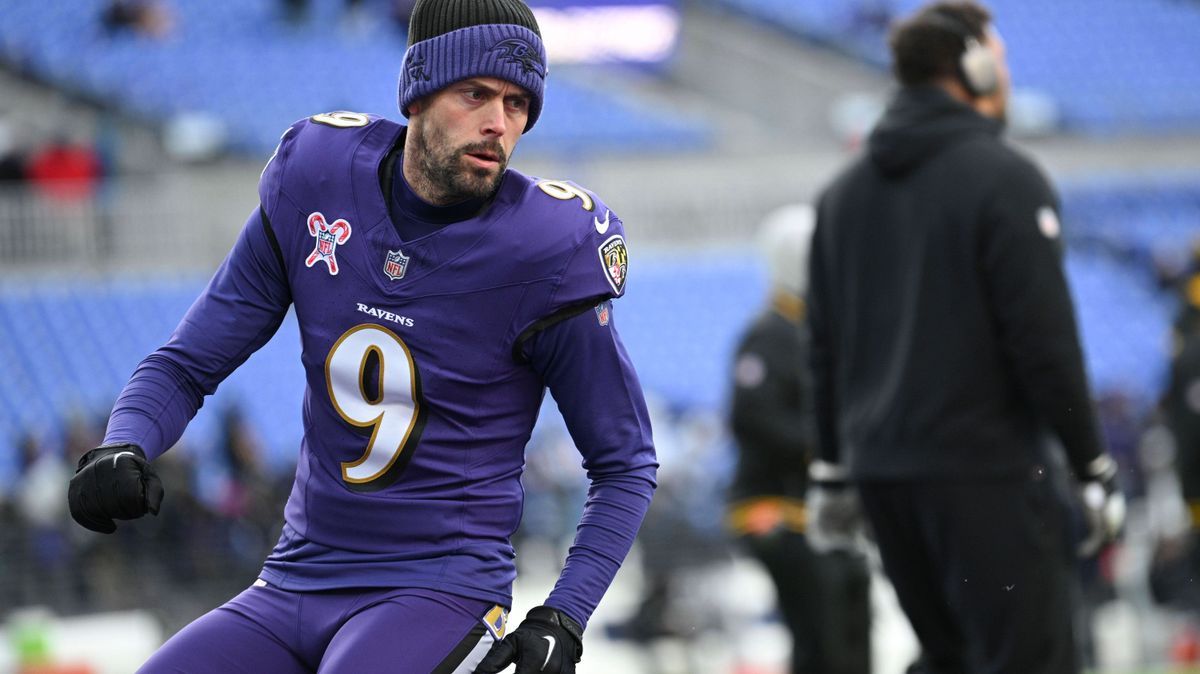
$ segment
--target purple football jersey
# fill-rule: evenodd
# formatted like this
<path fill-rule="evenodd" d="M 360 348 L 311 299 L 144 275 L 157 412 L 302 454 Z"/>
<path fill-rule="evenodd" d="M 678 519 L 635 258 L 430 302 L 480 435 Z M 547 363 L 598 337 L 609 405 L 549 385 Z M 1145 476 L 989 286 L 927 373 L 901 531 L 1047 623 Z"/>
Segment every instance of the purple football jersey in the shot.
<path fill-rule="evenodd" d="M 290 304 L 297 313 L 307 385 L 302 412 L 305 432 L 281 538 L 264 566 L 262 578 L 283 589 L 303 590 L 348 587 L 425 587 L 509 605 L 515 569 L 509 538 L 521 521 L 523 455 L 548 384 L 558 400 L 593 483 L 580 532 L 552 601 L 584 623 L 632 542 L 654 486 L 656 463 L 640 388 L 616 332 L 589 309 L 624 292 L 628 264 L 622 222 L 596 196 L 569 182 L 536 180 L 509 169 L 492 201 L 477 214 L 410 241 L 400 240 L 380 177 L 385 158 L 402 143 L 405 127 L 367 115 L 335 113 L 297 122 L 286 133 L 260 181 L 261 212 L 251 218 L 233 250 L 167 345 L 145 360 L 117 403 L 105 441 L 135 441 L 153 458 L 171 446 L 206 394 L 276 331 Z M 542 333 L 552 318 L 579 313 L 574 317 Z M 586 342 L 586 357 L 565 345 Z M 184 403 L 165 405 L 158 399 L 173 396 Z"/>

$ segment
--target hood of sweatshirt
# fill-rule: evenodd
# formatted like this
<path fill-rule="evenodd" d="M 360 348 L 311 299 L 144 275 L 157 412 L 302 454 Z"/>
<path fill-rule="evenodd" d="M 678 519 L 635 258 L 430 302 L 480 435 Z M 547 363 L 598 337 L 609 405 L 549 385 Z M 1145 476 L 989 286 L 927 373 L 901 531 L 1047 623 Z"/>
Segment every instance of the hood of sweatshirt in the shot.
<path fill-rule="evenodd" d="M 1003 122 L 982 115 L 936 86 L 922 86 L 901 88 L 892 100 L 881 119 L 869 136 L 867 151 L 871 160 L 885 175 L 897 176 L 908 172 L 935 156 L 943 150 L 970 136 L 981 134 L 999 136 L 1003 129 Z"/>

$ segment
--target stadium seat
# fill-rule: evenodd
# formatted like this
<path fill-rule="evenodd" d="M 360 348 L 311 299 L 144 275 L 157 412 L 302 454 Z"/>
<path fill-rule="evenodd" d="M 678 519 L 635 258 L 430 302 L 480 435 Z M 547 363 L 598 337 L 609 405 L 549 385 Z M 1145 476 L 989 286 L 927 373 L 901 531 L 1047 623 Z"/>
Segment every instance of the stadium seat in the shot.
<path fill-rule="evenodd" d="M 1014 85 L 1042 93 L 1057 101 L 1066 129 L 1101 135 L 1128 132 L 1156 133 L 1200 129 L 1200 3 L 1171 0 L 1054 0 L 992 0 L 986 3 L 993 11 L 999 31 L 1006 40 Z M 885 43 L 886 19 L 907 15 L 925 2 L 914 0 L 717 0 L 730 9 L 786 29 L 803 38 L 826 43 L 885 68 L 888 59 Z"/>
<path fill-rule="evenodd" d="M 175 32 L 166 39 L 156 40 L 126 34 L 108 35 L 99 23 L 104 0 L 82 0 L 70 3 L 20 2 L 5 8 L 0 27 L 0 59 L 27 70 L 57 86 L 93 96 L 147 119 L 167 120 L 177 115 L 205 113 L 224 121 L 231 149 L 264 157 L 270 154 L 283 130 L 295 120 L 320 112 L 341 109 L 361 110 L 397 119 L 396 83 L 406 39 L 385 20 L 365 24 L 356 33 L 339 28 L 339 3 L 315 2 L 309 19 L 298 26 L 283 22 L 277 1 L 255 0 L 234 3 L 188 2 L 170 4 L 175 17 Z M 628 152 L 679 151 L 707 147 L 712 132 L 706 122 L 639 102 L 632 92 L 598 91 L 587 85 L 586 72 L 574 77 L 572 68 L 561 67 L 548 88 L 547 113 L 523 146 L 532 152 L 565 154 L 582 150 Z"/>

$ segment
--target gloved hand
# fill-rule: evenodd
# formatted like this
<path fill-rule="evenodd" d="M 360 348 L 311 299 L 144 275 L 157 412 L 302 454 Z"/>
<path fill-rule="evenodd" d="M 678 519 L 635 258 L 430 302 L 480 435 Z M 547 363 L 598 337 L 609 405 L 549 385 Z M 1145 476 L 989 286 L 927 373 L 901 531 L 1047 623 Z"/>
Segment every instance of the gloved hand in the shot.
<path fill-rule="evenodd" d="M 71 515 L 81 526 L 100 533 L 112 533 L 117 529 L 113 519 L 127 520 L 142 517 L 148 512 L 157 515 L 164 493 L 162 484 L 141 448 L 132 444 L 120 444 L 99 447 L 88 452 L 80 460 L 75 474 L 70 480 L 68 498 Z"/>
<path fill-rule="evenodd" d="M 538 606 L 529 611 L 525 619 L 515 630 L 493 646 L 475 670 L 475 674 L 497 674 L 511 663 L 517 663 L 515 674 L 573 674 L 582 654 L 582 627 L 563 612 L 548 606 Z"/>
<path fill-rule="evenodd" d="M 816 552 L 856 549 L 863 527 L 863 517 L 856 491 L 847 482 L 844 467 L 819 460 L 814 460 L 809 467 L 809 484 L 806 496 L 806 506 L 808 514 L 806 533 L 809 544 Z"/>
<path fill-rule="evenodd" d="M 1086 536 L 1077 549 L 1078 555 L 1082 558 L 1090 557 L 1096 554 L 1106 545 L 1116 541 L 1122 533 L 1126 512 L 1126 503 L 1117 483 L 1117 464 L 1109 455 L 1102 455 L 1087 465 L 1081 476 L 1081 499 L 1085 518 L 1088 529 Z"/>

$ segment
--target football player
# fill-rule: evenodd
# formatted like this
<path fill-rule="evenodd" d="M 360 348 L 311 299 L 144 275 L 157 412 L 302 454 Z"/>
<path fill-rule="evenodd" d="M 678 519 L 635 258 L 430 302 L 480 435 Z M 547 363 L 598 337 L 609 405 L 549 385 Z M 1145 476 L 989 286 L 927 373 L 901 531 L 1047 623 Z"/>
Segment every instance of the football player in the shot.
<path fill-rule="evenodd" d="M 112 533 L 115 522 L 157 512 L 164 492 L 151 463 L 176 442 L 207 394 L 275 333 L 290 306 L 297 314 L 307 384 L 303 407 L 304 437 L 281 538 L 252 586 L 172 637 L 139 671 L 147 673 L 498 672 L 515 661 L 518 672 L 574 672 L 587 622 L 630 547 L 654 491 L 657 464 L 640 384 L 616 330 L 610 300 L 624 293 L 628 264 L 622 221 L 596 195 L 570 182 L 532 179 L 506 166 L 522 134 L 534 126 L 542 109 L 546 56 L 535 17 L 521 0 L 420 0 L 413 11 L 398 96 L 407 127 L 373 115 L 339 112 L 315 115 L 289 127 L 260 178 L 260 207 L 251 215 L 232 250 L 168 342 L 141 363 L 116 402 L 103 445 L 84 456 L 69 488 L 72 514 L 85 528 Z M 521 518 L 524 450 L 548 387 L 563 413 L 592 484 L 574 542 L 554 590 L 512 632 L 504 634 L 515 568 L 510 538 Z"/>

